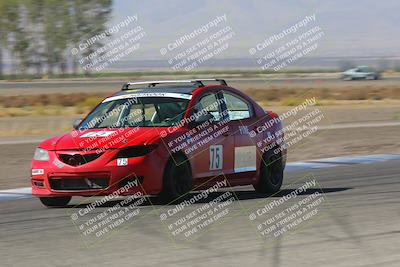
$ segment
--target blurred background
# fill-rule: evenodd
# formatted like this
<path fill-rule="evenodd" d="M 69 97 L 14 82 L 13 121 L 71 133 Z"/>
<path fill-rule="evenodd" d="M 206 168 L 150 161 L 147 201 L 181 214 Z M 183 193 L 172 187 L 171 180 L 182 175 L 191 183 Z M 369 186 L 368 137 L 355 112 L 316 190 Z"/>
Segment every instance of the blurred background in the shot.
<path fill-rule="evenodd" d="M 248 52 L 249 48 L 271 35 L 279 32 L 308 15 L 316 14 L 316 23 L 325 31 L 325 38 L 320 40 L 319 47 L 305 59 L 290 66 L 290 69 L 328 71 L 343 70 L 358 65 L 371 65 L 383 71 L 400 71 L 398 16 L 396 12 L 399 2 L 388 0 L 383 4 L 370 0 L 365 0 L 362 5 L 342 0 L 336 1 L 283 1 L 278 4 L 258 0 L 244 1 L 191 1 L 173 0 L 165 3 L 155 0 L 136 2 L 121 0 L 56 1 L 48 0 L 2 0 L 0 4 L 0 38 L 0 77 L 4 79 L 27 78 L 78 77 L 85 74 L 79 66 L 79 60 L 123 34 L 123 30 L 112 32 L 102 39 L 97 41 L 78 54 L 71 53 L 71 49 L 112 27 L 130 16 L 137 16 L 136 25 L 143 27 L 147 34 L 141 43 L 140 53 L 125 56 L 105 71 L 113 72 L 168 70 L 169 65 L 159 51 L 162 46 L 178 37 L 195 29 L 217 16 L 225 14 L 227 18 L 227 24 L 235 31 L 235 37 L 231 41 L 228 49 L 202 66 L 204 68 L 237 69 L 253 69 L 257 67 Z M 128 27 L 134 27 L 133 22 Z"/>
<path fill-rule="evenodd" d="M 396 0 L 377 1 L 319 0 L 148 0 L 144 1 L 106 0 L 0 0 L 0 266 L 101 266 L 115 262 L 120 266 L 201 266 L 309 266 L 311 262 L 318 266 L 399 266 L 399 191 L 399 161 L 400 149 L 400 2 Z M 31 194 L 30 165 L 35 147 L 49 137 L 70 132 L 74 120 L 82 118 L 103 98 L 119 90 L 128 81 L 187 79 L 194 78 L 224 78 L 229 85 L 245 92 L 266 109 L 282 114 L 315 97 L 315 103 L 282 122 L 288 126 L 306 113 L 319 110 L 324 118 L 316 123 L 317 130 L 289 147 L 283 190 L 271 196 L 256 194 L 251 186 L 225 189 L 238 198 L 232 205 L 225 224 L 221 221 L 204 231 L 199 239 L 176 242 L 160 219 L 160 214 L 169 212 L 174 206 L 155 202 L 140 205 L 140 218 L 130 221 L 89 247 L 75 223 L 71 219 L 72 208 L 46 209 Z M 319 184 L 292 201 L 303 200 L 317 193 L 323 194 L 327 205 L 318 206 L 318 217 L 305 220 L 301 227 L 270 240 L 262 237 L 248 215 L 299 188 L 309 176 Z M 93 213 L 100 215 L 118 202 L 109 201 Z M 73 205 L 92 202 L 91 198 L 73 198 Z M 207 200 L 187 208 L 197 212 Z M 302 136 L 300 126 L 286 132 Z"/>
<path fill-rule="evenodd" d="M 215 77 L 225 78 L 231 86 L 245 91 L 266 109 L 282 113 L 303 102 L 306 97 L 317 97 L 317 107 L 323 111 L 328 119 L 324 121 L 320 131 L 289 151 L 289 161 L 341 155 L 399 152 L 400 108 L 400 62 L 398 0 L 380 2 L 367 0 L 361 3 L 344 1 L 287 0 L 276 2 L 256 0 L 248 1 L 193 1 L 173 0 L 169 1 L 81 0 L 60 1 L 50 0 L 1 0 L 0 5 L 0 125 L 1 164 L 8 177 L 19 178 L 10 183 L 0 180 L 0 187 L 28 185 L 27 174 L 33 149 L 42 139 L 70 131 L 74 119 L 83 117 L 104 97 L 118 90 L 126 81 Z M 291 55 L 288 44 L 299 38 L 308 43 Z M 304 53 L 280 68 L 265 66 L 275 60 L 282 62 L 295 56 L 299 52 Z M 366 74 L 358 70 L 350 72 L 351 81 L 343 81 L 343 72 L 360 66 L 368 69 Z M 204 50 L 206 43 L 215 45 L 211 50 Z M 263 47 L 268 40 L 275 36 L 274 42 Z M 287 49 L 280 54 L 279 49 L 286 45 Z M 308 35 L 314 28 L 319 34 Z M 379 79 L 368 79 L 377 73 Z"/>

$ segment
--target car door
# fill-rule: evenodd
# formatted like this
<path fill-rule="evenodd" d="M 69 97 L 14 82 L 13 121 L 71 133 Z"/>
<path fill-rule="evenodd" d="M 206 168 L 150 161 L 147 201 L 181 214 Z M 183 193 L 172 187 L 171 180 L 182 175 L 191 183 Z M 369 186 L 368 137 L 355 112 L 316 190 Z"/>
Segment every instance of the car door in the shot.
<path fill-rule="evenodd" d="M 357 69 L 354 69 L 353 74 L 352 72 L 353 79 L 357 79 L 361 77 L 361 70 L 359 68 L 355 68 Z"/>
<path fill-rule="evenodd" d="M 363 79 L 361 78 L 366 78 L 368 75 L 368 69 L 367 69 L 364 67 L 359 67 L 358 69 L 357 67 L 356 74 L 356 78 Z"/>
<path fill-rule="evenodd" d="M 233 156 L 233 168 L 232 175 L 230 175 L 230 181 L 235 184 L 247 183 L 249 179 L 252 180 L 256 172 L 256 168 L 258 153 L 257 155 L 256 145 L 253 139 L 250 138 L 249 133 L 252 129 L 248 127 L 253 127 L 257 119 L 255 116 L 252 104 L 248 101 L 237 94 L 229 91 L 223 91 L 223 95 L 229 120 L 229 127 L 234 139 Z"/>
<path fill-rule="evenodd" d="M 369 67 L 365 67 L 363 68 L 364 78 L 373 79 L 375 78 L 376 74 L 374 70 Z"/>
<path fill-rule="evenodd" d="M 360 70 L 360 78 L 367 78 L 370 73 L 369 69 L 366 67 L 361 67 Z"/>
<path fill-rule="evenodd" d="M 208 113 L 213 114 L 214 120 L 205 127 L 201 126 L 196 128 L 197 133 L 191 136 L 192 140 L 201 136 L 201 138 L 195 141 L 199 146 L 198 148 L 190 153 L 193 178 L 199 182 L 206 181 L 211 178 L 222 174 L 228 174 L 233 172 L 233 157 L 232 159 L 233 149 L 234 137 L 229 135 L 228 127 L 227 127 L 225 119 L 227 118 L 223 115 L 220 98 L 217 92 L 206 92 L 198 97 L 198 99 L 195 103 L 191 113 L 198 113 L 205 110 Z M 203 140 L 209 140 L 206 142 Z"/>

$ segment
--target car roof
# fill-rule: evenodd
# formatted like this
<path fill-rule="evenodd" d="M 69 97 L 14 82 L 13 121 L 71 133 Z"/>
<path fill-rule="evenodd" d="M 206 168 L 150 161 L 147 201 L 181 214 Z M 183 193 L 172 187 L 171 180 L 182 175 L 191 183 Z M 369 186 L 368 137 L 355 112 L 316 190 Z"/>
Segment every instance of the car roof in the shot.
<path fill-rule="evenodd" d="M 161 86 L 157 87 L 152 87 L 134 88 L 127 90 L 122 90 L 113 95 L 122 95 L 136 93 L 175 93 L 186 94 L 191 95 L 193 91 L 199 88 L 200 87 L 194 86 Z"/>
<path fill-rule="evenodd" d="M 210 85 L 228 86 L 224 79 L 206 78 L 204 79 L 180 80 L 149 81 L 137 82 L 129 82 L 123 85 L 122 90 L 114 94 L 114 96 L 136 93 L 173 93 L 186 94 L 191 95 L 195 90 L 199 89 L 210 88 L 209 84 Z M 134 89 L 129 87 L 134 86 Z"/>

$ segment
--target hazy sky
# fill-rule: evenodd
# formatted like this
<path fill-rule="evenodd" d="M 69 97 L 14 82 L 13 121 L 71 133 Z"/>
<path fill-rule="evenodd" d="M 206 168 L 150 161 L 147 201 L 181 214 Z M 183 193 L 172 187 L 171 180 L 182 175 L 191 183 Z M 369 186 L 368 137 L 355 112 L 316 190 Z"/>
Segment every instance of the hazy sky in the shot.
<path fill-rule="evenodd" d="M 190 32 L 219 15 L 227 14 L 227 24 L 235 31 L 235 36 L 230 42 L 230 47 L 217 57 L 234 58 L 249 57 L 249 48 L 262 41 L 273 34 L 277 33 L 299 21 L 307 15 L 316 14 L 315 25 L 319 25 L 325 33 L 324 37 L 319 41 L 319 47 L 310 55 L 320 56 L 400 56 L 400 17 L 398 13 L 400 9 L 400 0 L 360 0 L 356 1 L 342 0 L 329 1 L 325 0 L 277 0 L 273 1 L 259 0 L 192 0 L 147 0 L 140 1 L 114 0 L 113 15 L 110 25 L 117 23 L 127 16 L 137 14 L 139 19 L 137 24 L 143 27 L 147 36 L 142 40 L 139 57 L 145 59 L 162 59 L 159 49 L 184 34 Z"/>

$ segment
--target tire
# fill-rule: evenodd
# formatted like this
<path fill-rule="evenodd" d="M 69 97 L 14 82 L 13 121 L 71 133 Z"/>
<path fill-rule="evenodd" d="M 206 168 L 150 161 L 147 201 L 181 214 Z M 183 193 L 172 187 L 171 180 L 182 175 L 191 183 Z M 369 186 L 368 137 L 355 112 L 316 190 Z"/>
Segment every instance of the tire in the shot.
<path fill-rule="evenodd" d="M 163 183 L 162 190 L 159 196 L 160 196 L 162 200 L 168 202 L 173 201 L 189 192 L 192 188 L 193 185 L 191 169 L 185 157 L 180 155 L 177 155 L 172 157 L 168 162 L 166 166 L 163 178 Z"/>
<path fill-rule="evenodd" d="M 279 191 L 282 185 L 283 179 L 283 172 L 284 168 L 282 158 L 280 153 L 276 155 L 273 151 L 269 151 L 264 154 L 262 160 L 260 164 L 260 175 L 258 183 L 253 185 L 254 188 L 257 193 L 266 194 L 275 193 Z"/>
<path fill-rule="evenodd" d="M 342 75 L 342 80 L 345 81 L 350 81 L 354 79 L 352 77 L 348 75 L 344 75 L 343 77 Z"/>
<path fill-rule="evenodd" d="M 70 201 L 72 197 L 68 196 L 69 197 L 40 197 L 40 200 L 42 204 L 48 207 L 63 207 L 67 205 Z"/>

